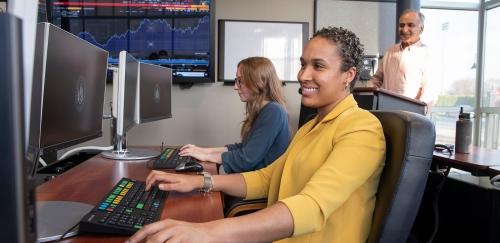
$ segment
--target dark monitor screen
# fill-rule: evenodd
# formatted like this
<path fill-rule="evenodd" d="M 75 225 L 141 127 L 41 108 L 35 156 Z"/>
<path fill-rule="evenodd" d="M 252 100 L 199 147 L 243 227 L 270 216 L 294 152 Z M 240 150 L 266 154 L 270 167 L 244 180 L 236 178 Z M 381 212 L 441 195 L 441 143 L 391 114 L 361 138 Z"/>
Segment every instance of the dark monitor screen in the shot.
<path fill-rule="evenodd" d="M 116 105 L 117 113 L 117 131 L 118 135 L 123 135 L 133 127 L 135 123 L 135 113 L 137 90 L 137 84 L 139 76 L 139 62 L 129 53 L 122 51 L 119 55 L 118 84 L 116 84 L 117 90 L 116 97 L 113 98 Z"/>
<path fill-rule="evenodd" d="M 37 29 L 33 85 L 32 108 L 38 115 L 31 114 L 32 121 L 30 129 L 36 129 L 34 118 L 40 123 L 39 148 L 43 150 L 49 150 L 58 149 L 70 146 L 98 137 L 102 135 L 102 120 L 108 52 L 87 42 L 68 32 L 48 23 L 38 23 Z"/>
<path fill-rule="evenodd" d="M 76 1 L 56 1 L 48 0 L 50 22 L 110 52 L 109 64 L 117 64 L 119 52 L 125 50 L 142 62 L 171 67 L 173 71 L 174 83 L 189 83 L 214 82 L 214 25 L 215 17 L 213 0 L 145 0 L 92 1 L 88 0 Z"/>
<path fill-rule="evenodd" d="M 139 67 L 139 81 L 136 106 L 136 122 L 137 124 L 148 122 L 155 121 L 172 117 L 171 93 L 172 75 L 172 69 L 156 65 L 141 63 Z"/>
<path fill-rule="evenodd" d="M 22 21 L 9 13 L 0 13 L 0 108 L 2 115 L 0 122 L 0 153 L 2 157 L 2 167 L 0 171 L 0 183 L 2 187 L 2 199 L 0 203 L 1 216 L 0 221 L 0 238 L 2 242 L 34 242 L 36 238 L 35 199 L 35 188 L 32 182 L 32 178 L 28 176 L 26 169 L 31 166 L 25 155 L 24 122 L 25 115 L 24 110 L 23 68 L 22 41 Z"/>

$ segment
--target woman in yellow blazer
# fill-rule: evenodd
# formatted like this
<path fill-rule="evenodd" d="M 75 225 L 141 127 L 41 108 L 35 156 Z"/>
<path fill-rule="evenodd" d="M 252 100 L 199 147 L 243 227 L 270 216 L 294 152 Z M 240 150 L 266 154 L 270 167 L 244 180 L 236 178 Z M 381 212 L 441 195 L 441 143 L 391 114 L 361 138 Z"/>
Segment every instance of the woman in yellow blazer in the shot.
<path fill-rule="evenodd" d="M 301 86 L 302 102 L 305 106 L 317 108 L 318 115 L 299 129 L 285 153 L 269 166 L 260 170 L 241 174 L 205 176 L 170 174 L 153 170 L 146 180 L 148 190 L 155 183 L 160 189 L 187 192 L 197 189 L 222 191 L 227 194 L 249 199 L 268 197 L 268 207 L 260 211 L 240 217 L 230 218 L 204 223 L 190 223 L 167 219 L 145 226 L 129 239 L 129 243 L 148 238 L 148 242 L 266 242 L 274 241 L 287 242 L 339 242 L 343 243 L 365 242 L 369 234 L 376 197 L 376 192 L 385 157 L 385 141 L 380 123 L 372 114 L 359 108 L 351 93 L 362 65 L 363 48 L 358 39 L 351 31 L 341 28 L 330 27 L 319 30 L 306 45 L 300 58 L 301 66 L 298 77 Z"/>

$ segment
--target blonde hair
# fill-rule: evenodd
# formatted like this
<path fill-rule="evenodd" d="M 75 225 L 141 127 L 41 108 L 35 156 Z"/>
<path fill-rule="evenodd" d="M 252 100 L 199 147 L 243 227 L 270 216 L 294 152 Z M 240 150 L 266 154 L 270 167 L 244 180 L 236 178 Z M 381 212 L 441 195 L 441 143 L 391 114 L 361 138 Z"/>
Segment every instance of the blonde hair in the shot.
<path fill-rule="evenodd" d="M 239 61 L 238 66 L 240 73 L 240 79 L 241 85 L 244 85 L 253 92 L 252 96 L 246 103 L 246 115 L 241 130 L 242 141 L 246 139 L 259 113 L 263 106 L 264 101 L 273 101 L 279 103 L 286 109 L 286 103 L 281 80 L 278 77 L 274 66 L 270 60 L 264 57 L 250 57 Z"/>

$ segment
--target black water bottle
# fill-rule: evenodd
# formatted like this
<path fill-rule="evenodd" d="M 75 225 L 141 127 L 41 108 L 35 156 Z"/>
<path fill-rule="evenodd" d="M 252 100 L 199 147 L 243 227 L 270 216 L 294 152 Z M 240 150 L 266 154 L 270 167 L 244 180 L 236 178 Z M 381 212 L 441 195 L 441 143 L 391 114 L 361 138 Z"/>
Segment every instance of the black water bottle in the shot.
<path fill-rule="evenodd" d="M 463 110 L 463 106 L 462 108 L 461 106 L 458 121 L 457 119 L 456 124 L 455 149 L 456 153 L 470 153 L 471 149 L 472 141 L 472 125 L 471 114 L 469 113 L 464 113 Z"/>

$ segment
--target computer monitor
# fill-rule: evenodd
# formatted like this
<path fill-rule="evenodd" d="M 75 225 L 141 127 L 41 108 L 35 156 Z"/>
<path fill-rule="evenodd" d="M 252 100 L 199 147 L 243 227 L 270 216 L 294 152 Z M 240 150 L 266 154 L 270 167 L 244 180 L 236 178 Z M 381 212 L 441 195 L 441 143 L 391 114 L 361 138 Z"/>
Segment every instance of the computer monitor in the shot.
<path fill-rule="evenodd" d="M 2 167 L 0 171 L 0 183 L 2 187 L 2 199 L 0 203 L 0 238 L 4 242 L 34 242 L 36 238 L 35 199 L 35 192 L 32 178 L 28 174 L 26 168 L 30 167 L 25 156 L 24 120 L 23 69 L 23 63 L 21 29 L 21 20 L 8 13 L 0 13 L 0 108 L 2 115 L 0 122 L 0 153 L 2 157 Z"/>
<path fill-rule="evenodd" d="M 108 52 L 87 42 L 68 32 L 48 23 L 38 23 L 36 30 L 36 39 L 33 77 L 28 149 L 27 156 L 33 165 L 33 174 L 40 156 L 50 151 L 55 151 L 102 136 L 102 123 L 106 73 L 107 69 Z M 56 240 L 94 206 L 77 202 L 57 201 L 37 202 L 38 228 L 38 241 L 40 242 Z M 75 235 L 75 231 L 66 235 L 68 236 Z"/>
<path fill-rule="evenodd" d="M 113 107 L 114 125 L 112 130 L 114 149 L 113 151 L 106 151 L 102 153 L 103 157 L 115 160 L 141 160 L 153 158 L 160 155 L 160 151 L 134 148 L 128 148 L 126 132 L 130 130 L 134 125 L 150 121 L 158 120 L 171 117 L 171 87 L 172 73 L 170 69 L 155 65 L 139 63 L 130 53 L 123 51 L 119 54 L 118 78 L 113 85 Z"/>
<path fill-rule="evenodd" d="M 30 140 L 29 144 L 30 150 L 38 148 L 41 156 L 45 151 L 61 149 L 102 136 L 102 120 L 108 52 L 87 42 L 68 32 L 48 23 L 37 23 L 34 70 L 32 92 L 32 100 L 30 124 Z"/>
<path fill-rule="evenodd" d="M 172 69 L 152 64 L 140 63 L 139 68 L 139 82 L 137 92 L 136 112 L 135 121 L 138 124 L 161 120 L 172 117 L 171 93 L 172 81 Z"/>

